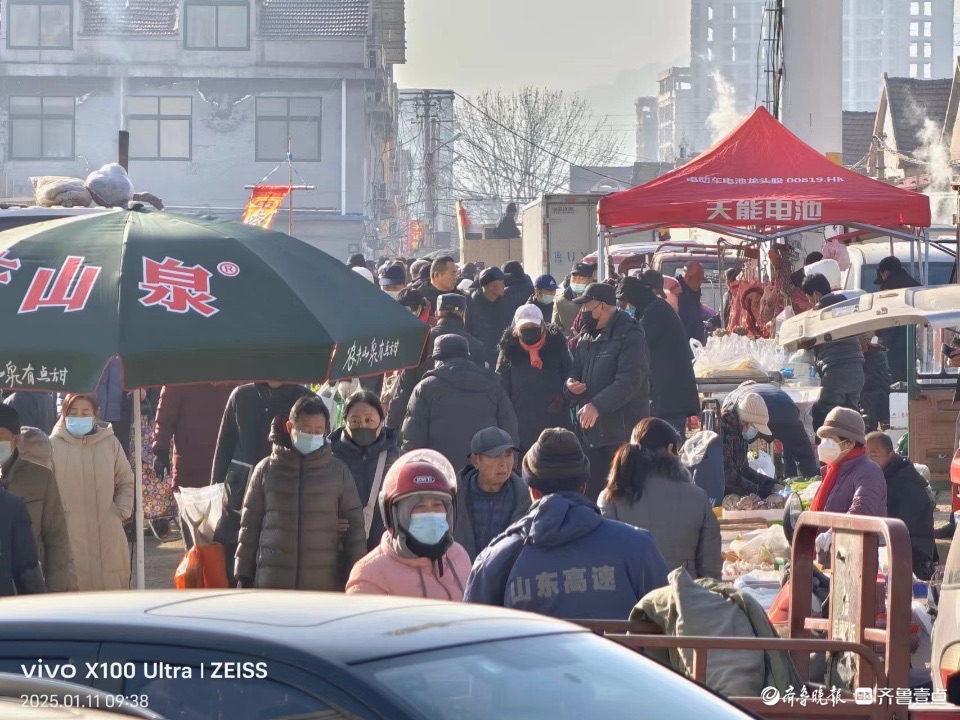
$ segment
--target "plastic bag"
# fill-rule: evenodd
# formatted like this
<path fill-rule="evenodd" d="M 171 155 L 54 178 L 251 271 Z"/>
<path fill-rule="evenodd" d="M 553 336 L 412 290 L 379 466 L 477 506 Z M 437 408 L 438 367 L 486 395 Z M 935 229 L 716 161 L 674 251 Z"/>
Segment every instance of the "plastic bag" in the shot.
<path fill-rule="evenodd" d="M 223 546 L 217 542 L 203 546 L 195 545 L 186 552 L 174 575 L 175 588 L 180 589 L 224 589 L 230 586 L 226 575 L 225 554 Z"/>
<path fill-rule="evenodd" d="M 747 462 L 750 468 L 770 478 L 776 478 L 776 473 L 775 464 L 773 459 L 766 451 L 759 451 L 757 459 Z"/>
<path fill-rule="evenodd" d="M 829 240 L 823 245 L 822 252 L 824 260 L 832 260 L 836 261 L 841 272 L 847 271 L 851 266 L 851 262 L 847 246 L 840 242 Z"/>
<path fill-rule="evenodd" d="M 87 178 L 85 184 L 93 199 L 98 205 L 105 207 L 123 207 L 132 200 L 134 193 L 134 186 L 123 167 L 115 163 L 110 163 L 91 173 Z"/>
<path fill-rule="evenodd" d="M 225 496 L 225 485 L 220 483 L 200 488 L 191 488 L 181 487 L 175 496 L 181 517 L 193 536 L 194 544 L 199 546 L 208 545 L 213 543 L 214 532 L 224 512 Z"/>
<path fill-rule="evenodd" d="M 37 204 L 42 207 L 88 207 L 93 201 L 90 193 L 84 185 L 84 181 L 78 178 L 55 176 L 39 176 L 30 178 Z"/>
<path fill-rule="evenodd" d="M 740 374 L 747 378 L 764 376 L 768 372 L 776 372 L 782 368 L 782 353 L 778 353 L 778 347 L 775 341 L 763 339 L 755 339 L 732 334 L 719 337 L 711 336 L 698 355 L 694 364 L 696 377 L 703 378 L 721 375 Z"/>
<path fill-rule="evenodd" d="M 730 550 L 738 556 L 742 562 L 754 564 L 758 566 L 774 565 L 777 559 L 785 560 L 789 558 L 790 548 L 781 525 L 774 525 L 764 530 L 759 530 L 733 541 L 730 546 Z"/>

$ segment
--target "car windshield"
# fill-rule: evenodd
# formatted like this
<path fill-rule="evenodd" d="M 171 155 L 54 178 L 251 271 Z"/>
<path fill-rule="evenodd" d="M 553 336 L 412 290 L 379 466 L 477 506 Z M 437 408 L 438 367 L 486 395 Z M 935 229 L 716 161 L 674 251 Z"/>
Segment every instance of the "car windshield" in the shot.
<path fill-rule="evenodd" d="M 358 668 L 426 720 L 580 720 L 591 717 L 609 719 L 670 716 L 671 720 L 720 720 L 749 717 L 716 696 L 653 661 L 615 643 L 587 633 L 579 633 L 500 641 L 428 652 L 364 664 Z"/>

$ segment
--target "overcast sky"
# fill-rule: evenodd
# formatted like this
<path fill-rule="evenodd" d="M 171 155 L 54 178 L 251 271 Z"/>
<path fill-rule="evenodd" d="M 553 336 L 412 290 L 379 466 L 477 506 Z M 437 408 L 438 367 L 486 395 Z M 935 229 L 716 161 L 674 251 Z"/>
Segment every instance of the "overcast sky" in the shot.
<path fill-rule="evenodd" d="M 407 64 L 396 68 L 396 78 L 400 87 L 452 89 L 470 96 L 486 88 L 502 88 L 508 91 L 530 84 L 582 93 L 593 105 L 596 114 L 610 115 L 610 123 L 624 131 L 624 150 L 631 156 L 635 155 L 633 103 L 638 96 L 656 94 L 656 74 L 669 66 L 689 63 L 689 3 L 682 0 L 595 0 L 586 3 L 569 0 L 414 0 L 406 4 L 407 34 Z"/>

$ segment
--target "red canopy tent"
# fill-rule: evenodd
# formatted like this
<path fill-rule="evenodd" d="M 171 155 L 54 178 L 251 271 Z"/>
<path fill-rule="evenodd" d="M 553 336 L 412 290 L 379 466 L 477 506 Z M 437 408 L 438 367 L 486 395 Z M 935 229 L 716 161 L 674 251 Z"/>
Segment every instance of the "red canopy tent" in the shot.
<path fill-rule="evenodd" d="M 907 228 L 928 228 L 932 219 L 929 198 L 916 192 L 900 189 L 841 167 L 808 146 L 761 106 L 742 122 L 728 137 L 688 164 L 646 184 L 601 198 L 599 205 L 599 224 L 608 228 L 682 226 L 693 226 L 759 239 L 769 239 L 829 225 L 842 225 L 868 229 L 884 229 L 904 238 Z"/>

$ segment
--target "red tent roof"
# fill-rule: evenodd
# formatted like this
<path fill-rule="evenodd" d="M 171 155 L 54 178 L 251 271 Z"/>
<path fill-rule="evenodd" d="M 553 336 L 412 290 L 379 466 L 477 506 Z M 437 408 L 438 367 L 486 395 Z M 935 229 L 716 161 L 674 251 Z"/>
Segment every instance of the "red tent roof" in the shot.
<path fill-rule="evenodd" d="M 929 197 L 888 185 L 837 165 L 796 137 L 761 106 L 725 139 L 704 154 L 680 168 L 643 185 L 601 198 L 599 205 L 600 224 L 613 228 L 647 224 L 691 226 L 714 225 L 733 227 L 797 227 L 824 224 L 861 223 L 895 229 L 904 226 L 929 227 L 931 220 Z"/>

